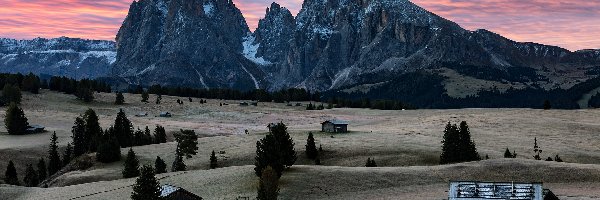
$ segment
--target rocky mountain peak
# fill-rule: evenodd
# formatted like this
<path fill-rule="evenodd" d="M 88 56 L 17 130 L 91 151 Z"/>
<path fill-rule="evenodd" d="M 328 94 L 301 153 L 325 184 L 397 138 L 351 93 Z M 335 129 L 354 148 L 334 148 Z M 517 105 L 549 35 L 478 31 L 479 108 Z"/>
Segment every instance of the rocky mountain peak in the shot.
<path fill-rule="evenodd" d="M 289 42 L 292 38 L 295 27 L 295 20 L 291 13 L 287 8 L 283 7 L 276 3 L 272 3 L 270 7 L 266 9 L 265 17 L 259 20 L 258 26 L 254 33 L 254 38 L 253 45 L 261 44 L 257 47 L 257 51 L 255 57 L 261 57 L 272 63 L 276 63 L 285 59 L 289 48 Z"/>

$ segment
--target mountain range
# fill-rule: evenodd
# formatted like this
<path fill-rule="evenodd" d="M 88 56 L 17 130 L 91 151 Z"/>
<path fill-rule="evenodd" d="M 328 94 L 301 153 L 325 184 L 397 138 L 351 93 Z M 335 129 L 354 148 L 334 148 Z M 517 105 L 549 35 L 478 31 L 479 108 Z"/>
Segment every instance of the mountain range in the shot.
<path fill-rule="evenodd" d="M 133 2 L 116 38 L 113 49 L 110 41 L 96 41 L 61 38 L 49 40 L 39 39 L 28 41 L 0 40 L 0 70 L 14 72 L 33 71 L 37 73 L 59 74 L 80 77 L 113 76 L 131 84 L 151 85 L 155 84 L 204 88 L 231 88 L 243 90 L 257 89 L 278 90 L 292 87 L 325 92 L 342 93 L 376 97 L 388 95 L 390 89 L 426 83 L 439 86 L 443 94 L 455 98 L 475 97 L 482 91 L 496 90 L 503 91 L 518 89 L 567 89 L 596 77 L 600 69 L 600 50 L 582 50 L 573 52 L 563 48 L 533 43 L 516 42 L 486 30 L 469 31 L 452 22 L 422 8 L 407 0 L 305 0 L 296 18 L 285 8 L 275 3 L 271 4 L 254 32 L 250 31 L 240 11 L 231 0 L 141 0 Z M 419 74 L 420 80 L 406 77 L 415 73 Z"/>

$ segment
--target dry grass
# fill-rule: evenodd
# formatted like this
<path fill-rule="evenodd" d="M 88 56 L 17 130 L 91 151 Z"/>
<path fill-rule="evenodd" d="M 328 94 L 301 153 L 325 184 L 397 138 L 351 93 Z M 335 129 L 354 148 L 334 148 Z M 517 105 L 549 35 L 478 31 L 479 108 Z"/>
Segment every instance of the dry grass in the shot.
<path fill-rule="evenodd" d="M 141 103 L 139 95 L 125 94 L 127 105 L 113 106 L 114 94 L 96 94 L 97 101 L 91 104 L 80 103 L 71 96 L 42 90 L 40 95 L 25 94 L 23 106 L 30 123 L 45 125 L 48 130 L 57 132 L 61 146 L 70 141 L 70 130 L 75 118 L 88 108 L 93 108 L 99 115 L 103 127 L 110 126 L 119 108 L 123 108 L 136 127 L 162 125 L 171 133 L 180 129 L 192 129 L 201 135 L 198 155 L 185 161 L 191 171 L 182 178 L 164 178 L 168 182 L 181 186 L 209 199 L 232 199 L 239 195 L 253 197 L 256 183 L 252 171 L 256 142 L 266 131 L 266 123 L 282 121 L 290 127 L 300 159 L 296 163 L 301 166 L 293 167 L 282 179 L 282 195 L 288 199 L 391 199 L 417 194 L 426 199 L 444 198 L 448 179 L 462 179 L 528 181 L 542 180 L 559 194 L 580 197 L 594 197 L 592 191 L 599 189 L 598 166 L 600 162 L 600 123 L 600 110 L 477 109 L 386 111 L 359 109 L 338 109 L 318 111 L 306 111 L 301 107 L 288 107 L 284 104 L 262 103 L 257 107 L 240 107 L 233 101 L 226 101 L 231 105 L 219 107 L 220 100 L 208 100 L 208 104 L 199 104 L 197 99 L 192 103 L 183 98 L 184 105 L 176 104 L 176 97 L 163 96 L 163 105 Z M 0 193 L 23 199 L 37 199 L 47 195 L 56 199 L 66 199 L 131 184 L 133 180 L 120 180 L 122 162 L 108 164 L 97 164 L 88 170 L 69 172 L 57 178 L 49 189 L 25 188 L 5 186 L 0 188 Z M 524 160 L 511 161 L 502 159 L 473 163 L 445 166 L 437 166 L 444 125 L 449 121 L 457 123 L 463 120 L 468 122 L 479 151 L 482 156 L 487 154 L 493 159 L 501 158 L 506 147 L 515 150 L 520 158 L 530 159 L 532 155 L 533 138 L 537 137 L 545 157 L 559 154 L 566 162 L 582 164 L 565 164 Z M 11 136 L 0 133 L 0 160 L 15 160 L 21 176 L 25 163 L 34 163 L 45 154 L 50 134 Z M 133 147 L 142 164 L 151 164 L 158 155 L 170 165 L 174 157 L 175 143 L 170 143 Z M 322 145 L 324 150 L 322 162 L 325 166 L 308 166 L 313 163 L 302 156 L 308 131 L 313 131 L 318 145 Z M 320 127 L 319 122 L 331 118 L 345 119 L 351 122 L 349 134 L 331 134 L 316 132 Z M 208 171 L 209 155 L 212 150 L 225 152 L 217 155 L 222 169 Z M 132 189 L 121 189 L 112 196 L 93 196 L 98 199 L 114 198 L 121 199 L 127 197 Z M 387 168 L 362 169 L 367 157 L 374 157 L 379 165 Z M 155 117 L 161 110 L 175 113 L 173 118 Z M 148 112 L 150 117 L 136 117 L 132 115 L 144 111 Z M 0 162 L 0 170 L 6 167 L 6 162 Z M 551 174 L 558 170 L 560 176 Z M 4 116 L 4 110 L 0 110 L 0 116 Z M 247 128 L 251 134 L 243 134 Z M 5 131 L 2 123 L 1 132 Z"/>

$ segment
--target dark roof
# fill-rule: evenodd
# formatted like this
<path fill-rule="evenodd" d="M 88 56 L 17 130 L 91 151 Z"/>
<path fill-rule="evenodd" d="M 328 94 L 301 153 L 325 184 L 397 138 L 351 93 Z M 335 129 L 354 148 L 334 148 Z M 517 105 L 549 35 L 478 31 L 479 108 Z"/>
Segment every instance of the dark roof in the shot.
<path fill-rule="evenodd" d="M 183 199 L 188 200 L 186 199 L 193 200 L 202 200 L 202 198 L 201 197 L 186 190 L 180 187 L 170 185 L 166 184 L 166 185 L 161 186 L 161 193 L 160 197 L 161 197 L 165 199 L 175 199 L 180 200 L 178 199 Z"/>
<path fill-rule="evenodd" d="M 331 120 L 328 120 L 321 123 L 321 124 L 330 123 L 334 124 L 335 125 L 348 125 L 349 123 L 349 122 L 341 120 L 335 119 Z"/>

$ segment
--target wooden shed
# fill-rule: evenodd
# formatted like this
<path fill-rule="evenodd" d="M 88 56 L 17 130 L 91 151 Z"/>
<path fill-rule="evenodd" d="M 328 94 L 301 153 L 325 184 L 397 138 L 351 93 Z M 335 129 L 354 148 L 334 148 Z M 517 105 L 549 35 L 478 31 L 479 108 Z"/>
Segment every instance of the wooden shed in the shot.
<path fill-rule="evenodd" d="M 321 123 L 322 125 L 322 132 L 335 133 L 344 133 L 348 132 L 348 128 L 347 128 L 349 123 L 346 121 L 344 121 L 335 119 L 333 120 L 328 120 Z"/>
<path fill-rule="evenodd" d="M 201 197 L 186 190 L 182 188 L 170 185 L 163 185 L 161 188 L 161 193 L 160 197 L 163 199 L 168 200 L 202 200 L 202 198 Z"/>

